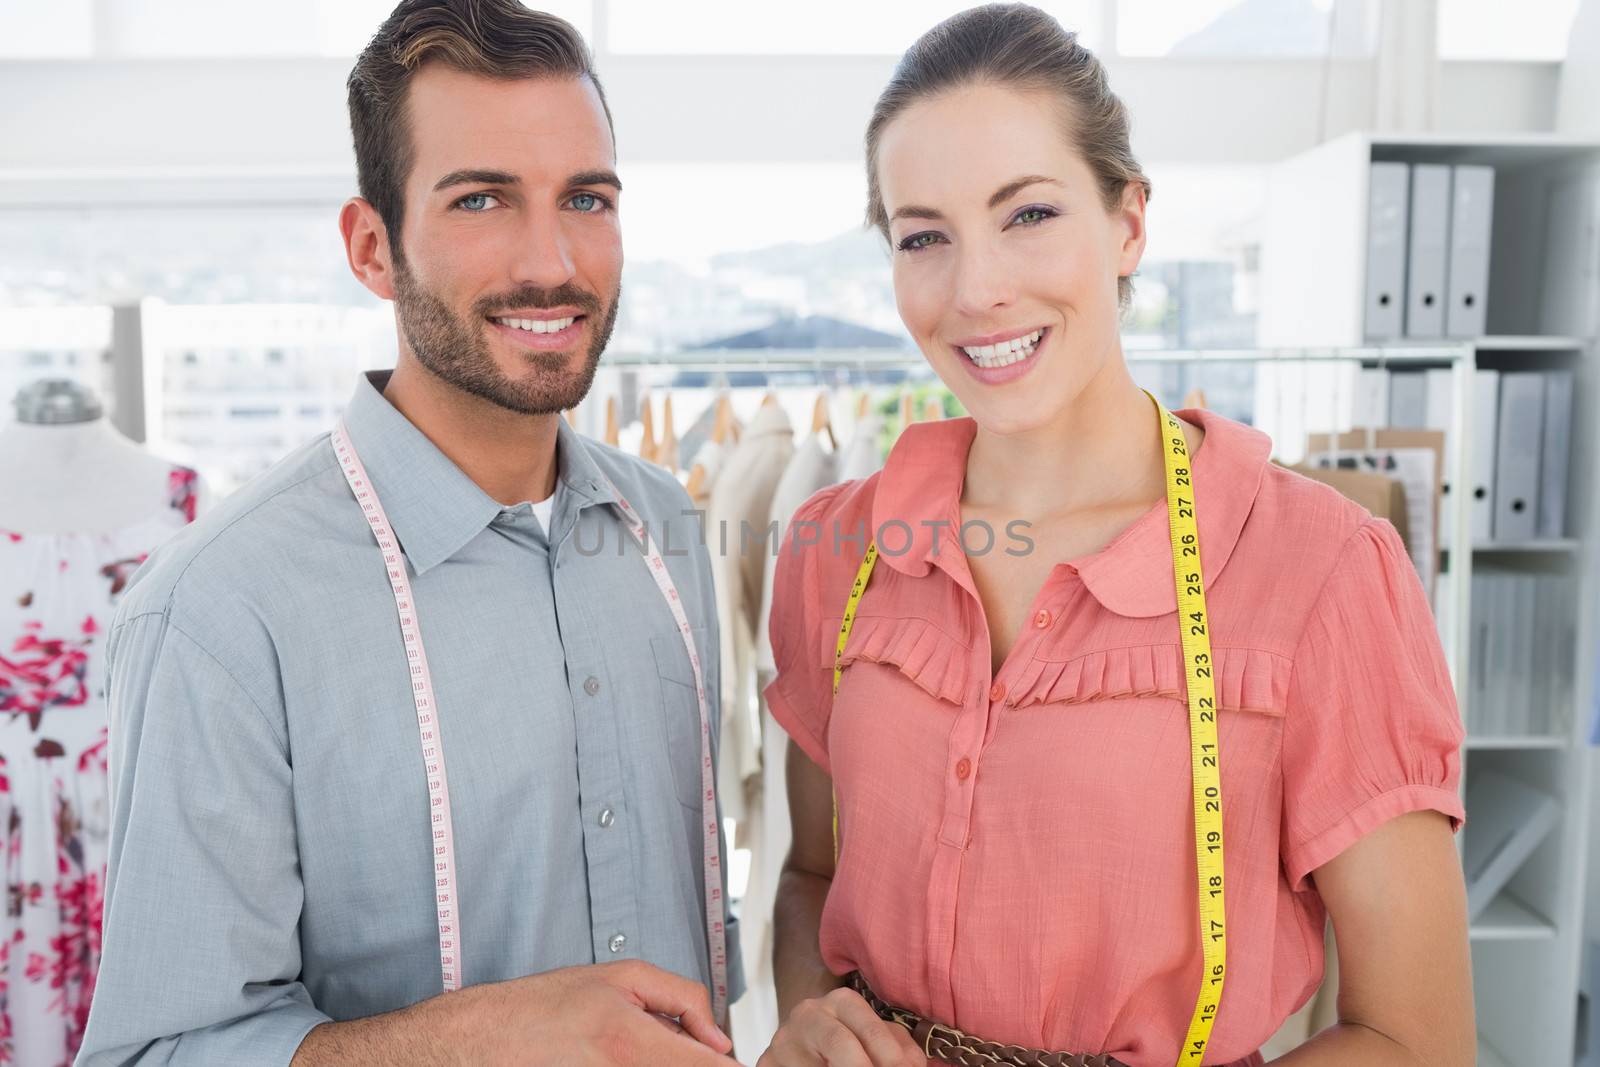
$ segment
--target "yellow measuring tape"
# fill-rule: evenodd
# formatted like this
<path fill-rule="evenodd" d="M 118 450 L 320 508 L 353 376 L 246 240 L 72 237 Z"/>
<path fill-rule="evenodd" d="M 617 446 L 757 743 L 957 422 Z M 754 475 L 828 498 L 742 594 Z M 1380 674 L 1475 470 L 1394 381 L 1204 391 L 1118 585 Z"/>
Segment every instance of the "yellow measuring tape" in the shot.
<path fill-rule="evenodd" d="M 1217 1016 L 1226 972 L 1223 825 L 1214 672 L 1200 555 L 1190 459 L 1182 424 L 1153 397 L 1162 434 L 1171 547 L 1189 711 L 1198 899 L 1203 965 L 1201 988 L 1178 1063 L 1201 1064 Z M 839 629 L 833 666 L 833 692 L 836 696 L 842 672 L 841 662 L 860 600 L 868 584 L 878 554 L 875 541 L 869 545 L 855 577 Z M 832 807 L 835 862 L 840 852 L 837 796 Z"/>

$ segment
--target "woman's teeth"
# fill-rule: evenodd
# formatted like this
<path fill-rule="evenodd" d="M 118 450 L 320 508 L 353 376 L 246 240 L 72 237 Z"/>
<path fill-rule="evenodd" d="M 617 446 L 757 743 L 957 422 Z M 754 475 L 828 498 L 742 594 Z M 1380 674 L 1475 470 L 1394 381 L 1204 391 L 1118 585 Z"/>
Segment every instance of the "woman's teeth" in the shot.
<path fill-rule="evenodd" d="M 536 333 L 554 333 L 565 329 L 575 322 L 576 317 L 548 320 L 495 317 L 492 321 L 507 326 Z"/>
<path fill-rule="evenodd" d="M 1028 335 L 995 345 L 988 346 L 962 347 L 962 351 L 978 366 L 986 368 L 999 368 L 1026 359 L 1032 354 L 1043 333 L 1042 329 Z"/>

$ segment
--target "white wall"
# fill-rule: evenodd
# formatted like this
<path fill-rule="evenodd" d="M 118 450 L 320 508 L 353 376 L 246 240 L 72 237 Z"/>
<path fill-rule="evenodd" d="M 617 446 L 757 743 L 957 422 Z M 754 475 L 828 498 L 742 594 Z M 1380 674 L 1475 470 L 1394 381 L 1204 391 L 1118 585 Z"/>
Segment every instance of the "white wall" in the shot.
<path fill-rule="evenodd" d="M 208 170 L 349 173 L 351 162 L 343 86 L 349 59 L 254 58 L 239 60 L 77 60 L 0 62 L 0 177 L 44 172 Z M 600 67 L 617 120 L 623 162 L 794 161 L 859 162 L 861 133 L 875 95 L 890 74 L 892 56 L 681 57 L 605 56 Z M 1112 81 L 1133 111 L 1135 151 L 1148 163 L 1243 164 L 1274 162 L 1347 130 L 1372 125 L 1373 63 L 1335 60 L 1324 87 L 1322 64 L 1311 60 L 1120 60 L 1110 63 Z M 1527 132 L 1553 128 L 1559 68 L 1555 63 L 1447 63 L 1442 70 L 1437 126 L 1446 131 Z"/>

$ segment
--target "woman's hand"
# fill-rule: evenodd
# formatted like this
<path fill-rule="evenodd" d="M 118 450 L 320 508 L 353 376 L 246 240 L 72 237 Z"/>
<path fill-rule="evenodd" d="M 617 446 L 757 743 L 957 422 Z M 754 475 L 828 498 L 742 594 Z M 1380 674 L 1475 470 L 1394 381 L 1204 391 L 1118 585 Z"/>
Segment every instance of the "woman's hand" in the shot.
<path fill-rule="evenodd" d="M 924 1067 L 929 1062 L 904 1027 L 881 1019 L 862 997 L 851 989 L 838 988 L 820 997 L 800 1001 L 777 1032 L 769 1049 L 761 1057 L 756 1067 Z"/>

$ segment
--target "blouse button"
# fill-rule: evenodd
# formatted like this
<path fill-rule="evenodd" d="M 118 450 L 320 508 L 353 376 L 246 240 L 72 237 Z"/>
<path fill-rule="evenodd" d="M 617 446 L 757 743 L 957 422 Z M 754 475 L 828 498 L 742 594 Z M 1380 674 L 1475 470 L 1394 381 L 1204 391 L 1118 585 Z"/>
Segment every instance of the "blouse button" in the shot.
<path fill-rule="evenodd" d="M 1003 683 L 996 682 L 989 692 L 990 701 L 999 702 L 1004 699 L 1006 692 L 1006 688 Z"/>
<path fill-rule="evenodd" d="M 956 775 L 959 780 L 965 781 L 969 776 L 971 772 L 971 761 L 964 757 L 958 761 L 956 768 Z"/>
<path fill-rule="evenodd" d="M 1036 628 L 1043 629 L 1049 628 L 1052 618 L 1050 611 L 1041 608 L 1036 614 L 1034 618 L 1034 624 Z"/>

